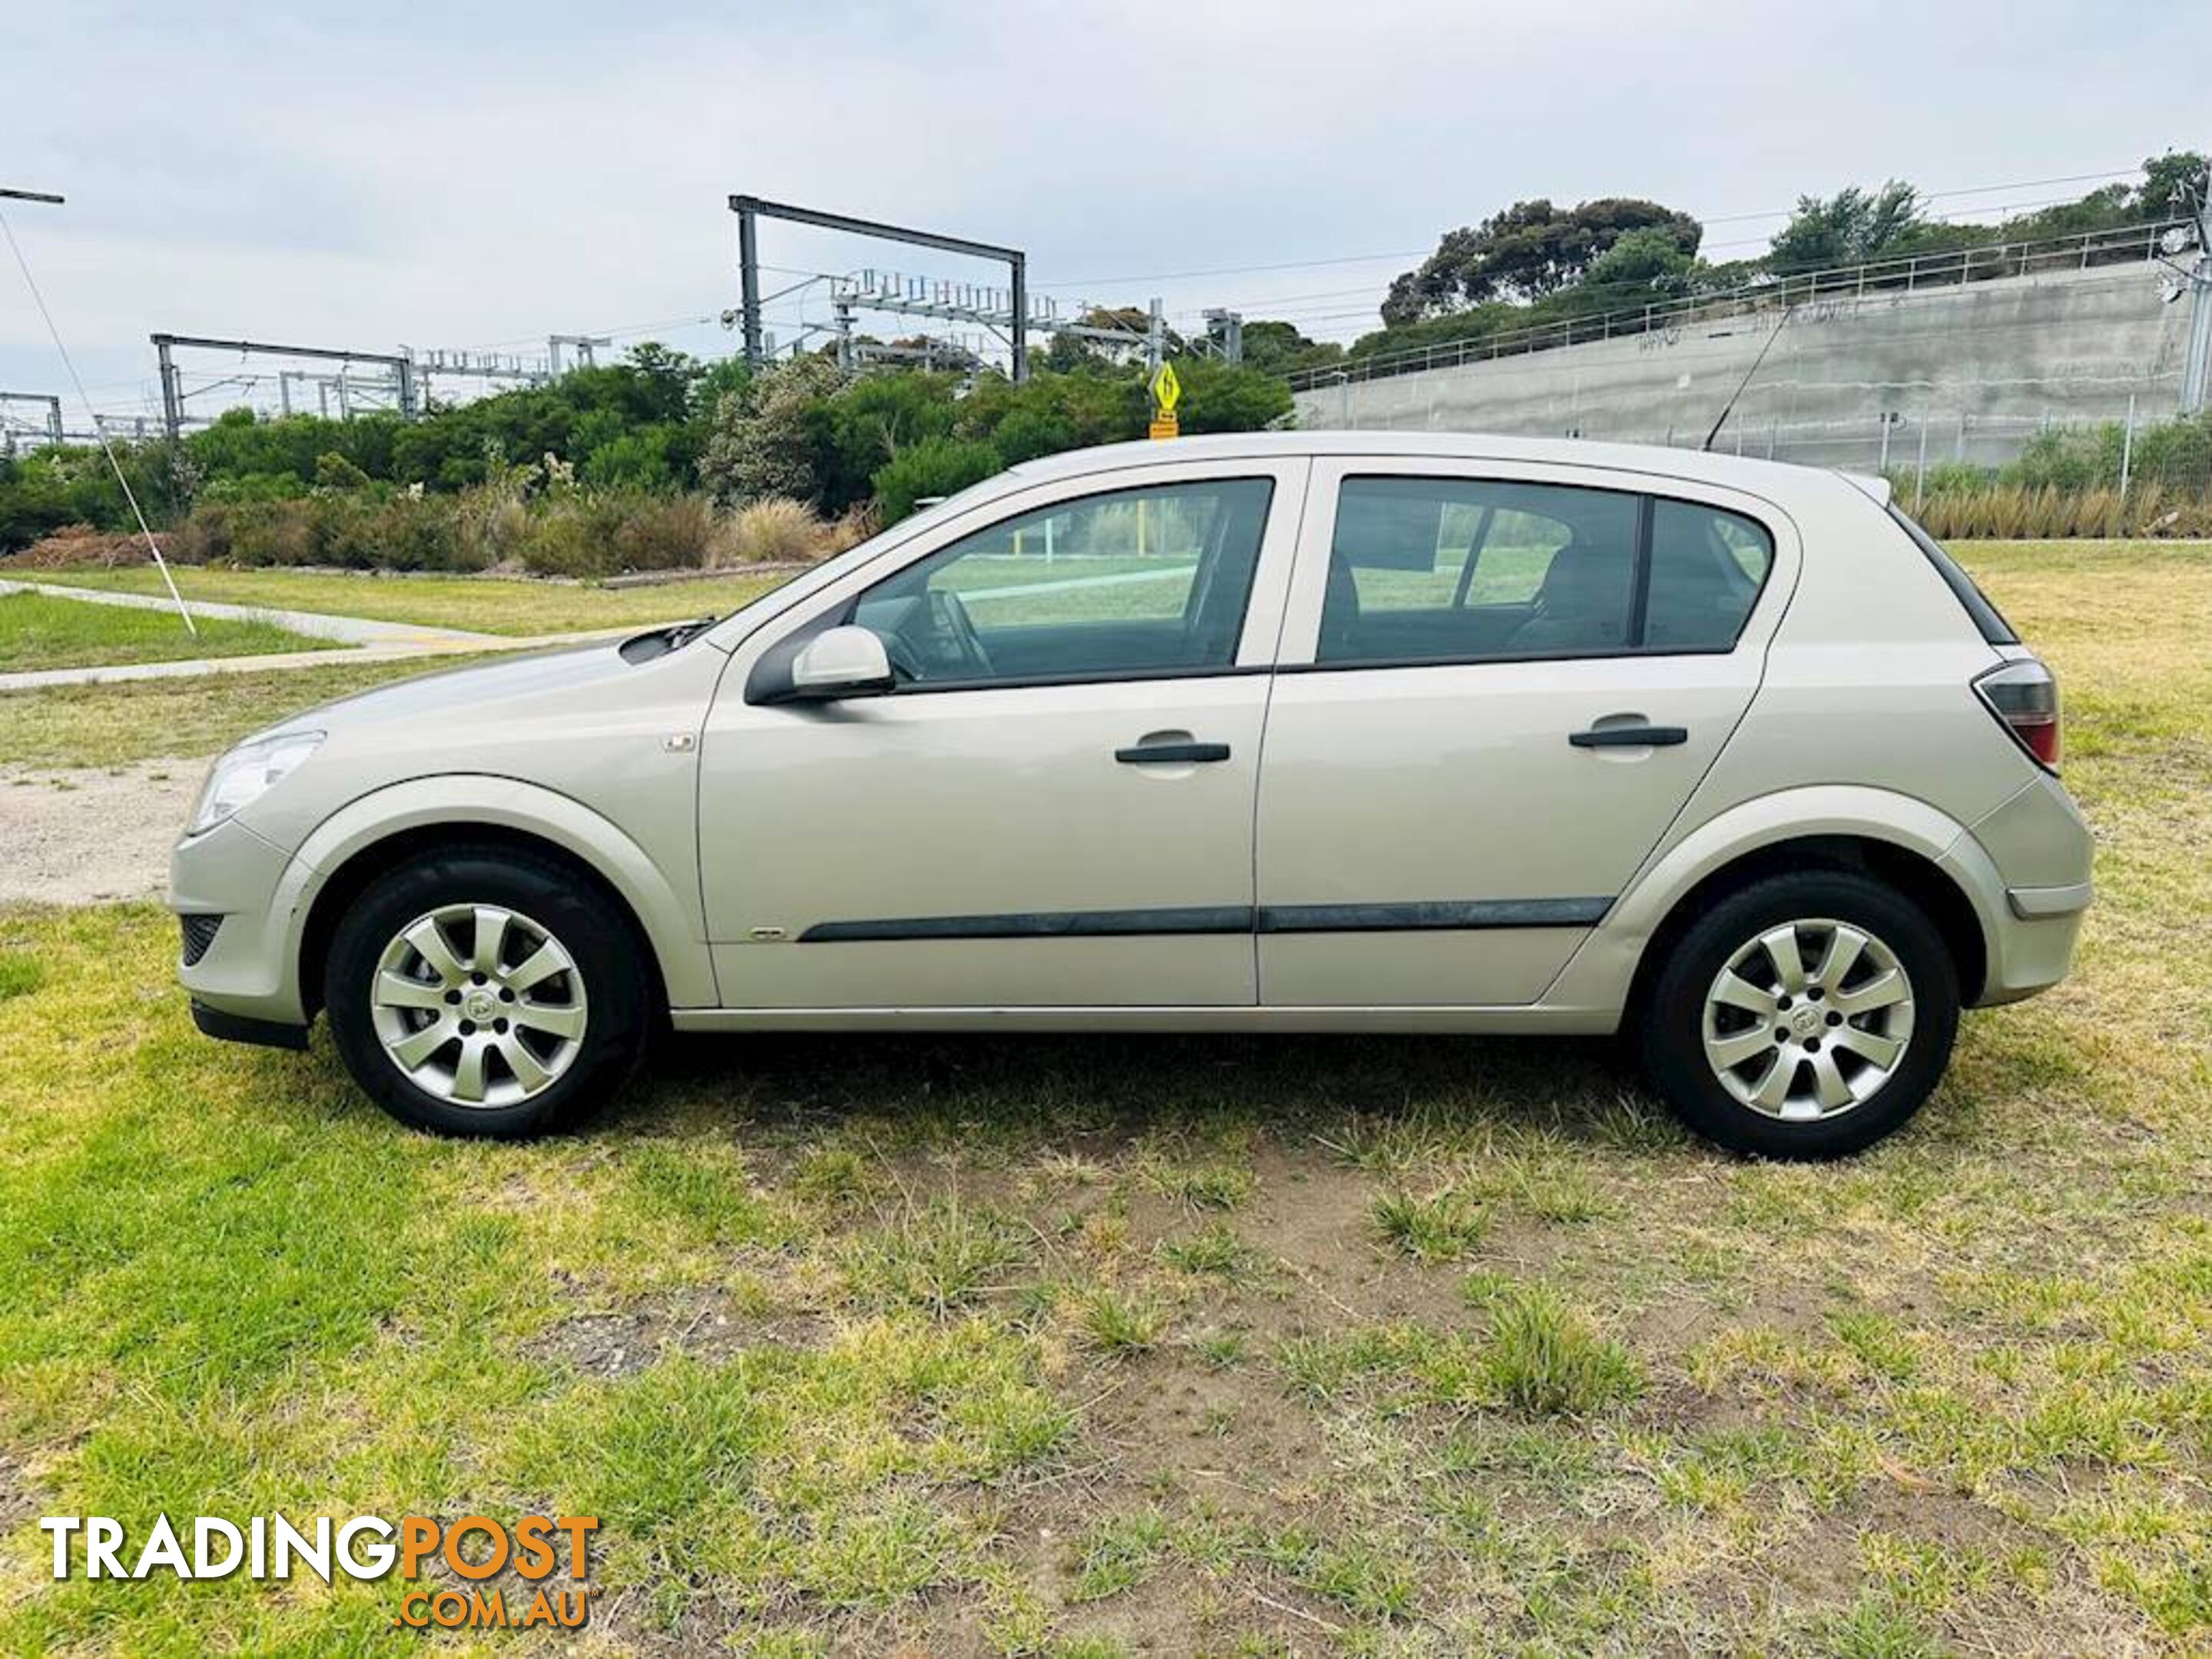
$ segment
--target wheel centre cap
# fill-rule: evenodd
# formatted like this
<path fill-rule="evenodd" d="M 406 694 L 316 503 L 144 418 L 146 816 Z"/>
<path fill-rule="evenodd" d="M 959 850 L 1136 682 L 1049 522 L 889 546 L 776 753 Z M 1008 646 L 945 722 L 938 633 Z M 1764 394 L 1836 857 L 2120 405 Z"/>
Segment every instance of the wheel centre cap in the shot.
<path fill-rule="evenodd" d="M 1790 1025 L 1795 1035 L 1801 1038 L 1810 1037 L 1822 1027 L 1823 1018 L 1819 1008 L 1808 1006 L 1802 1006 L 1791 1011 L 1789 1016 Z"/>
<path fill-rule="evenodd" d="M 496 1012 L 496 1000 L 493 993 L 480 988 L 469 993 L 464 1000 L 463 1008 L 466 1017 L 474 1022 L 485 1023 L 492 1019 Z"/>

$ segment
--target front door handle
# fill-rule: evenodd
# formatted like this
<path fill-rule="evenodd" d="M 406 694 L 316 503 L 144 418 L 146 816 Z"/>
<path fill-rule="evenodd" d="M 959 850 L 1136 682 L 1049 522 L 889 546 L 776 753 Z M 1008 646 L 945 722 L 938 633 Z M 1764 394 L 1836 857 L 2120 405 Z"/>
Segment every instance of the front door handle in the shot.
<path fill-rule="evenodd" d="M 1223 743 L 1184 741 L 1147 743 L 1116 749 L 1115 761 L 1127 764 L 1203 763 L 1225 762 L 1231 757 L 1231 746 Z"/>
<path fill-rule="evenodd" d="M 1568 740 L 1571 745 L 1582 748 L 1679 745 L 1687 742 L 1688 732 L 1683 726 L 1642 725 L 1638 726 L 1599 726 L 1569 733 Z"/>

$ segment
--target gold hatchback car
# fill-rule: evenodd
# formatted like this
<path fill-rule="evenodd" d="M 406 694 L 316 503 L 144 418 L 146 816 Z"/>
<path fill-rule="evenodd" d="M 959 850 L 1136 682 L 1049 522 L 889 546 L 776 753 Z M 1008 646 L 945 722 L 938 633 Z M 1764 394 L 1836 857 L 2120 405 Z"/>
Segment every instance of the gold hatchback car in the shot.
<path fill-rule="evenodd" d="M 299 1045 L 318 1011 L 363 1088 L 405 1121 L 452 1133 L 526 1135 L 575 1117 L 620 1086 L 651 1030 L 896 1029 L 1610 1033 L 1626 1028 L 1657 1090 L 1693 1127 L 1727 1146 L 1774 1156 L 1830 1156 L 1869 1145 L 1914 1112 L 1947 1065 L 1960 1009 L 2024 998 L 2063 976 L 2090 893 L 2090 837 L 2060 781 L 2054 678 L 1877 479 L 1674 449 L 1433 434 L 1297 433 L 1107 447 L 1023 465 L 915 517 L 726 617 L 397 684 L 292 718 L 221 758 L 173 860 L 185 985 L 210 1036 Z"/>

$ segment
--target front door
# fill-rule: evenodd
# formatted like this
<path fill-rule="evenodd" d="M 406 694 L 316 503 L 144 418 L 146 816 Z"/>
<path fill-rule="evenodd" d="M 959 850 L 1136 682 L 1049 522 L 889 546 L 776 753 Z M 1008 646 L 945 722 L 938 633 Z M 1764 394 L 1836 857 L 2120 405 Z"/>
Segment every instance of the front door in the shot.
<path fill-rule="evenodd" d="M 1685 804 L 1747 708 L 1786 584 L 1776 581 L 1777 532 L 1742 498 L 1660 496 L 1638 479 L 1557 466 L 1503 477 L 1467 463 L 1459 476 L 1404 475 L 1405 462 L 1318 464 L 1267 733 L 1256 844 L 1261 1000 L 1268 1005 L 1522 1005 L 1538 1000 Z"/>
<path fill-rule="evenodd" d="M 749 1009 L 1249 1006 L 1257 1000 L 1251 830 L 1271 659 L 1307 463 L 1158 467 L 1040 489 L 948 525 L 889 572 L 870 567 L 738 651 L 702 737 L 700 830 L 705 907 L 724 1004 Z M 848 622 L 883 636 L 898 683 L 891 694 L 826 702 L 775 701 L 762 686 L 796 636 Z"/>

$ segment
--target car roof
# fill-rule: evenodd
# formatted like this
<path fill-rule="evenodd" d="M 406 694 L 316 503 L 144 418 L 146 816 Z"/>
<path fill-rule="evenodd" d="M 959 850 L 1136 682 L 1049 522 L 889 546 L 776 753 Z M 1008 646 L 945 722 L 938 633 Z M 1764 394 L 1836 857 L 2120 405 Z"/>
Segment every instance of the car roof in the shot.
<path fill-rule="evenodd" d="M 1841 475 L 1831 469 L 1662 446 L 1485 434 L 1375 430 L 1301 430 L 1204 435 L 1176 439 L 1165 445 L 1141 441 L 1067 452 L 1023 463 L 1010 470 L 1010 477 L 1025 483 L 1077 477 L 1144 464 L 1331 456 L 1492 460 L 1602 468 L 1730 487 L 1771 498 L 1828 489 Z M 1850 481 L 1869 495 L 1887 499 L 1887 482 L 1853 477 Z"/>

